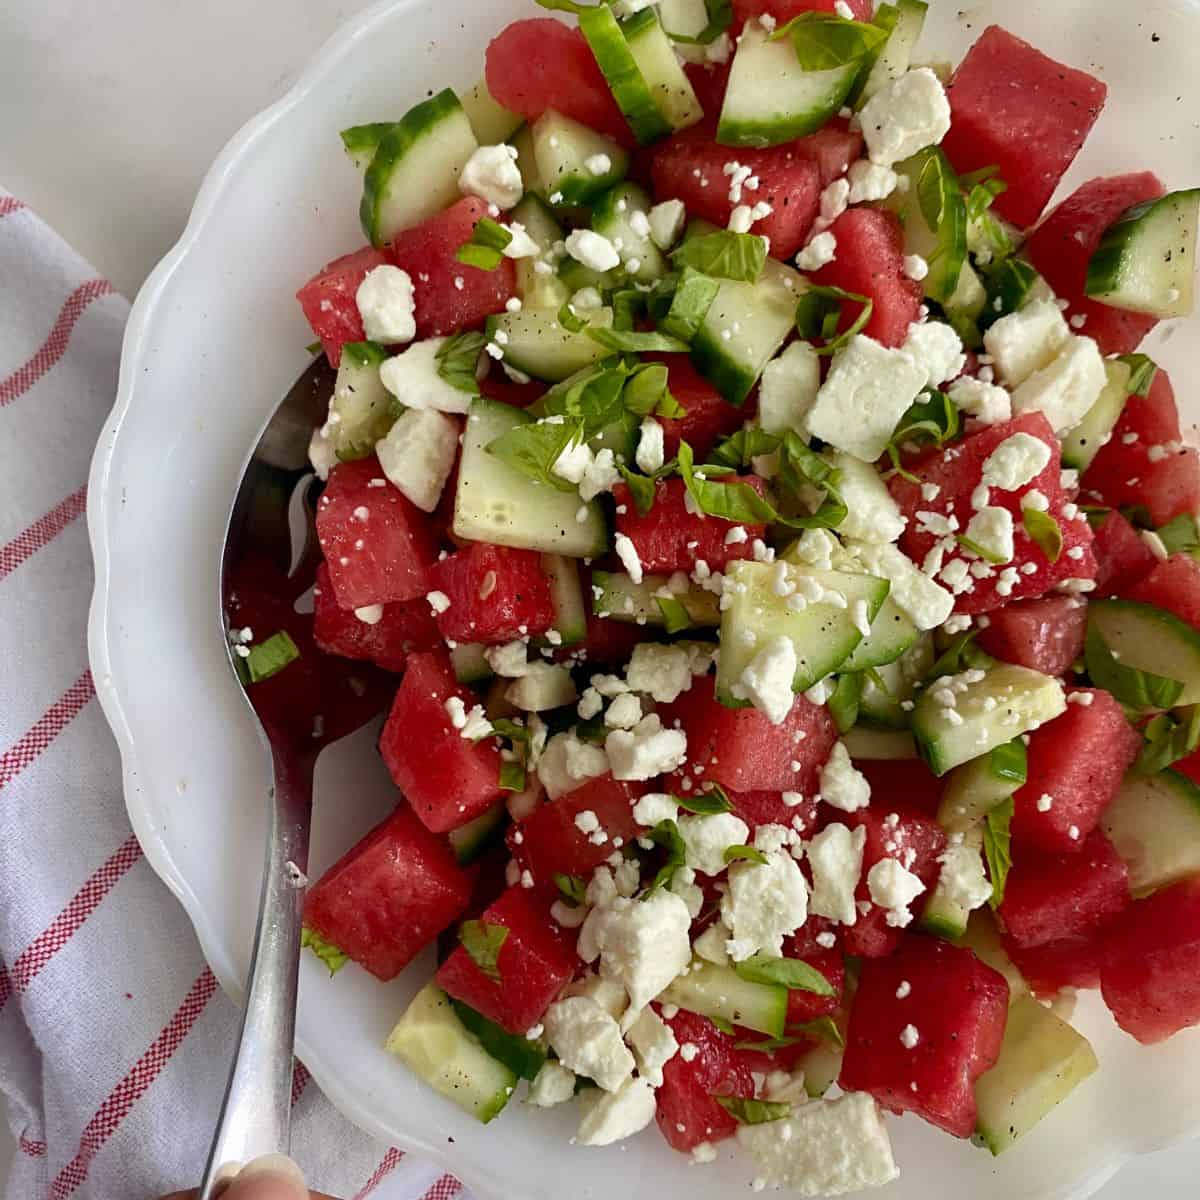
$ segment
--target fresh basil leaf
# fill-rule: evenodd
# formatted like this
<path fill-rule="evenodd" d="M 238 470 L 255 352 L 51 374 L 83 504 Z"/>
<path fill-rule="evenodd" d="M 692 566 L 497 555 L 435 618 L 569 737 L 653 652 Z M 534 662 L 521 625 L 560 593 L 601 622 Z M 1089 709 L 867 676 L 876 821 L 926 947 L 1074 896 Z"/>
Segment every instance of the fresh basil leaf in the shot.
<path fill-rule="evenodd" d="M 612 331 L 631 331 L 639 319 L 646 314 L 647 308 L 646 295 L 634 289 L 624 289 L 613 293 L 610 304 L 613 310 Z"/>
<path fill-rule="evenodd" d="M 711 1016 L 707 1018 L 718 1031 L 731 1036 L 734 1032 L 734 1027 L 732 1023 L 724 1018 L 717 1016 Z"/>
<path fill-rule="evenodd" d="M 825 340 L 825 345 L 815 348 L 818 355 L 830 355 L 843 347 L 866 326 L 873 312 L 874 302 L 873 298 L 837 287 L 810 285 L 798 298 L 795 320 L 797 329 L 802 339 L 812 342 L 819 338 Z M 837 328 L 840 323 L 845 302 L 861 305 L 858 315 L 848 328 L 837 336 Z"/>
<path fill-rule="evenodd" d="M 831 1042 L 840 1048 L 844 1048 L 845 1042 L 842 1031 L 833 1017 L 827 1015 L 808 1022 L 792 1026 L 794 1030 L 802 1031 L 806 1034 Z"/>
<path fill-rule="evenodd" d="M 655 600 L 664 619 L 664 626 L 666 634 L 675 634 L 691 627 L 692 623 L 688 610 L 678 599 L 658 596 Z"/>
<path fill-rule="evenodd" d="M 816 512 L 810 516 L 788 518 L 786 524 L 791 528 L 838 528 L 847 515 L 848 509 L 840 490 L 841 471 L 832 467 L 806 445 L 794 431 L 787 430 L 781 439 L 778 482 L 782 488 L 798 498 L 802 496 L 805 488 L 813 488 L 824 492 L 824 497 Z"/>
<path fill-rule="evenodd" d="M 668 382 L 668 368 L 663 363 L 647 363 L 641 365 L 629 375 L 620 398 L 625 409 L 641 417 L 654 413 L 669 395 Z"/>
<path fill-rule="evenodd" d="M 1150 721 L 1142 731 L 1145 741 L 1134 767 L 1135 774 L 1144 775 L 1155 774 L 1194 752 L 1200 744 L 1200 705 L 1190 705 L 1174 714 L 1163 714 Z"/>
<path fill-rule="evenodd" d="M 520 792 L 526 789 L 526 769 L 524 763 L 519 761 L 502 761 L 499 773 L 498 785 L 501 790 L 511 792 Z"/>
<path fill-rule="evenodd" d="M 840 734 L 844 734 L 855 725 L 858 719 L 863 685 L 862 673 L 848 672 L 839 676 L 834 690 L 826 702 Z"/>
<path fill-rule="evenodd" d="M 540 1070 L 548 1056 L 545 1047 L 537 1040 L 510 1033 L 469 1006 L 454 998 L 449 997 L 452 1008 L 465 1028 L 479 1041 L 485 1052 L 511 1070 L 520 1078 L 532 1081 Z"/>
<path fill-rule="evenodd" d="M 1014 799 L 1010 796 L 987 813 L 983 829 L 983 840 L 989 878 L 992 884 L 991 906 L 996 909 L 1003 902 L 1008 874 L 1012 864 L 1011 849 L 1011 823 L 1014 810 Z"/>
<path fill-rule="evenodd" d="M 1157 364 L 1146 355 L 1134 353 L 1119 356 L 1118 360 L 1130 367 L 1131 375 L 1127 385 L 1128 394 L 1145 398 L 1149 393 L 1154 382 L 1158 369 Z"/>
<path fill-rule="evenodd" d="M 559 325 L 569 333 L 580 333 L 587 327 L 588 323 L 586 319 L 579 316 L 571 302 L 567 301 L 561 305 L 556 318 Z"/>
<path fill-rule="evenodd" d="M 957 194 L 958 186 L 957 181 L 951 179 L 949 165 L 943 155 L 932 148 L 931 152 L 927 152 L 917 180 L 917 195 L 920 211 L 929 229 L 936 233 L 944 222 L 946 214 L 947 199 L 950 194 Z"/>
<path fill-rule="evenodd" d="M 987 299 L 979 319 L 981 323 L 991 323 L 1018 310 L 1022 306 L 1039 277 L 1038 272 L 1029 264 L 1018 258 L 1010 257 L 1004 259 L 987 274 Z"/>
<path fill-rule="evenodd" d="M 385 347 L 377 343 L 369 341 L 344 343 L 342 349 L 342 356 L 354 365 L 363 367 L 377 365 L 385 361 L 389 355 Z"/>
<path fill-rule="evenodd" d="M 332 943 L 326 940 L 305 924 L 302 929 L 301 947 L 310 949 L 328 968 L 331 976 L 335 975 L 350 959 L 348 955 L 343 952 Z"/>
<path fill-rule="evenodd" d="M 656 487 L 655 480 L 644 475 L 636 474 L 622 465 L 619 469 L 623 478 L 628 486 L 639 515 L 643 517 L 649 513 L 653 506 L 656 493 Z"/>
<path fill-rule="evenodd" d="M 584 439 L 583 422 L 564 419 L 560 421 L 546 420 L 516 426 L 487 445 L 487 451 L 523 475 L 561 491 L 571 492 L 576 490 L 575 486 L 554 473 L 552 469 L 559 457 L 572 443 Z"/>
<path fill-rule="evenodd" d="M 1008 184 L 997 175 L 973 184 L 965 188 L 966 198 L 966 210 L 968 221 L 977 220 L 987 212 L 999 196 L 1008 190 Z"/>
<path fill-rule="evenodd" d="M 772 506 L 749 485 L 739 482 L 711 482 L 694 470 L 692 450 L 688 443 L 681 442 L 678 451 L 678 468 L 688 492 L 699 509 L 704 513 L 740 524 L 770 524 L 779 518 Z"/>
<path fill-rule="evenodd" d="M 716 784 L 710 784 L 708 790 L 702 794 L 688 797 L 674 797 L 679 806 L 688 812 L 699 815 L 715 815 L 733 810 L 733 805 L 723 788 Z"/>
<path fill-rule="evenodd" d="M 835 990 L 822 972 L 799 959 L 776 957 L 760 953 L 734 965 L 734 969 L 741 978 L 751 982 L 784 986 L 790 990 L 800 990 L 825 997 L 836 995 Z"/>
<path fill-rule="evenodd" d="M 1085 659 L 1088 676 L 1096 686 L 1108 691 L 1122 704 L 1132 709 L 1142 711 L 1171 709 L 1178 700 L 1185 686 L 1180 681 L 1136 669 L 1121 662 L 1113 655 L 1094 621 L 1089 620 L 1085 643 Z"/>
<path fill-rule="evenodd" d="M 667 31 L 671 39 L 682 44 L 692 44 L 709 45 L 731 26 L 733 19 L 732 0 L 705 0 L 708 23 L 703 31 L 694 36 L 680 35 Z"/>
<path fill-rule="evenodd" d="M 549 11 L 557 11 L 569 13 L 577 16 L 593 8 L 598 7 L 598 4 L 581 4 L 573 0 L 535 0 L 539 6 Z"/>
<path fill-rule="evenodd" d="M 586 901 L 586 882 L 578 876 L 555 872 L 553 876 L 554 883 L 565 900 L 576 906 L 582 906 Z"/>
<path fill-rule="evenodd" d="M 991 164 L 959 177 L 960 185 L 968 191 L 978 185 L 998 177 L 1000 168 L 998 164 Z"/>
<path fill-rule="evenodd" d="M 446 338 L 435 354 L 435 359 L 439 376 L 448 384 L 458 390 L 474 395 L 479 394 L 477 374 L 480 355 L 487 340 L 481 332 L 462 332 Z"/>
<path fill-rule="evenodd" d="M 790 35 L 801 69 L 805 71 L 819 71 L 830 70 L 864 60 L 887 40 L 888 32 L 877 25 L 864 23 L 823 12 L 804 12 L 773 33 L 772 38 L 776 40 Z"/>
<path fill-rule="evenodd" d="M 690 343 L 696 335 L 708 312 L 721 286 L 719 281 L 701 273 L 690 266 L 685 268 L 680 276 L 668 311 L 658 324 L 663 332 L 686 342 Z"/>
<path fill-rule="evenodd" d="M 665 820 L 656 825 L 646 835 L 658 846 L 666 851 L 666 860 L 656 874 L 648 890 L 648 894 L 669 885 L 675 874 L 685 864 L 686 854 L 685 844 L 675 821 Z"/>
<path fill-rule="evenodd" d="M 976 645 L 975 640 L 979 634 L 979 629 L 972 629 L 956 637 L 933 664 L 923 681 L 925 686 L 944 676 L 958 674 L 967 669 L 986 669 L 994 664 L 994 660 Z"/>
<path fill-rule="evenodd" d="M 581 439 L 586 440 L 622 419 L 626 414 L 623 394 L 630 373 L 624 364 L 614 366 L 598 365 L 594 368 L 581 372 L 553 388 L 543 398 L 544 410 L 550 415 L 561 415 L 570 420 L 578 421 L 582 428 Z"/>
<path fill-rule="evenodd" d="M 689 239 L 672 253 L 673 264 L 680 270 L 689 267 L 704 275 L 752 283 L 758 280 L 766 260 L 766 245 L 759 235 L 720 230 L 713 233 Z"/>
<path fill-rule="evenodd" d="M 1200 524 L 1195 515 L 1185 512 L 1156 531 L 1168 554 L 1183 553 L 1191 553 L 1200 548 Z"/>
<path fill-rule="evenodd" d="M 786 1102 L 775 1102 L 757 1099 L 732 1096 L 714 1096 L 717 1103 L 731 1115 L 741 1125 L 756 1125 L 781 1120 L 791 1115 L 792 1105 Z"/>
<path fill-rule="evenodd" d="M 482 973 L 494 982 L 500 982 L 501 977 L 498 965 L 498 957 L 509 933 L 508 927 L 479 920 L 467 920 L 459 926 L 458 939 L 466 953 Z"/>
<path fill-rule="evenodd" d="M 737 432 L 721 441 L 708 455 L 708 463 L 726 466 L 735 471 L 750 465 L 755 457 L 772 454 L 782 444 L 780 438 L 756 427 L 751 427 Z"/>
<path fill-rule="evenodd" d="M 593 326 L 589 326 L 586 331 L 588 337 L 608 349 L 623 353 L 687 353 L 690 349 L 688 344 L 677 339 L 656 331 L 648 331 L 620 330 Z"/>
<path fill-rule="evenodd" d="M 959 410 L 947 394 L 937 389 L 932 389 L 910 407 L 901 418 L 887 446 L 887 451 L 894 470 L 911 483 L 920 483 L 919 479 L 902 466 L 902 451 L 907 444 L 930 442 L 939 447 L 958 436 L 961 425 Z"/>
<path fill-rule="evenodd" d="M 1022 515 L 1024 527 L 1029 536 L 1037 545 L 1050 563 L 1057 562 L 1063 550 L 1063 537 L 1062 530 L 1057 520 L 1048 513 L 1030 508 L 1023 508 Z"/>
<path fill-rule="evenodd" d="M 340 137 L 346 151 L 357 161 L 369 161 L 366 155 L 373 155 L 383 137 L 392 128 L 393 122 L 374 122 L 351 127 L 340 131 Z"/>
<path fill-rule="evenodd" d="M 491 218 L 485 217 L 476 223 L 470 240 L 459 247 L 455 256 L 458 261 L 483 270 L 490 271 L 497 269 L 503 260 L 503 251 L 512 241 L 512 232 Z"/>
<path fill-rule="evenodd" d="M 726 864 L 731 864 L 737 861 L 747 861 L 757 865 L 767 865 L 769 861 L 765 853 L 752 846 L 746 845 L 730 845 L 724 850 L 723 859 Z"/>
<path fill-rule="evenodd" d="M 995 778 L 1007 780 L 1023 785 L 1027 778 L 1027 751 L 1024 743 L 1019 737 L 995 747 L 989 752 L 989 772 Z"/>
<path fill-rule="evenodd" d="M 1005 558 L 986 548 L 978 542 L 964 535 L 957 535 L 955 540 L 961 547 L 977 557 L 989 563 L 998 565 L 1007 561 Z"/>
<path fill-rule="evenodd" d="M 323 350 L 323 344 L 319 339 L 306 345 L 306 352 L 315 355 Z"/>
<path fill-rule="evenodd" d="M 287 631 L 278 631 L 262 642 L 251 647 L 248 657 L 244 660 L 250 683 L 258 683 L 275 675 L 301 657 L 299 649 Z"/>
<path fill-rule="evenodd" d="M 524 725 L 508 718 L 497 718 L 491 722 L 493 733 L 507 738 L 514 743 L 528 743 L 531 736 L 530 730 Z"/>

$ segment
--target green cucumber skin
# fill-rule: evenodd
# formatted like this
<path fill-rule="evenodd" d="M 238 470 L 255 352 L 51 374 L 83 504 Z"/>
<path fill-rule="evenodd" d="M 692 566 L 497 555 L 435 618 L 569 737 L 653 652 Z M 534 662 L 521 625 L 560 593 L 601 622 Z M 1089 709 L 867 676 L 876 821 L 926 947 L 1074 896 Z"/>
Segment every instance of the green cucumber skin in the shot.
<path fill-rule="evenodd" d="M 1102 816 L 1100 827 L 1128 865 L 1130 889 L 1136 898 L 1200 872 L 1200 788 L 1188 777 L 1170 768 L 1150 777 L 1127 776 L 1116 797 Z"/>
<path fill-rule="evenodd" d="M 352 127 L 342 130 L 340 136 L 347 154 L 358 168 L 365 171 L 373 158 L 380 142 L 392 126 L 392 122 L 375 122 Z"/>
<path fill-rule="evenodd" d="M 1089 625 L 1095 622 L 1109 649 L 1121 655 L 1120 661 L 1125 665 L 1182 682 L 1185 687 L 1175 703 L 1179 706 L 1200 702 L 1200 633 L 1172 613 L 1140 602 L 1117 599 L 1094 600 L 1089 606 Z M 1163 661 L 1152 663 L 1146 655 L 1147 648 L 1158 649 Z M 1126 634 L 1117 632 L 1117 625 L 1124 627 Z M 1133 638 L 1127 636 L 1131 626 Z M 1162 645 L 1169 638 L 1169 645 Z"/>
<path fill-rule="evenodd" d="M 621 111 L 638 141 L 644 145 L 672 133 L 672 127 L 660 111 L 629 47 L 619 24 L 611 8 L 604 4 L 597 4 L 579 13 L 579 27 L 597 62 Z"/>

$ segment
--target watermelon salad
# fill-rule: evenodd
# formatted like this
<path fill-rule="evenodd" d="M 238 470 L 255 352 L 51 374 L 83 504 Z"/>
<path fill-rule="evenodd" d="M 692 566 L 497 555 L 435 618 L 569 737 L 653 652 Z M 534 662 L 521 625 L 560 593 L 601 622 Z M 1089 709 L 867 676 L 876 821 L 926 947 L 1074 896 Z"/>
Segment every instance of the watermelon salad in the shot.
<path fill-rule="evenodd" d="M 397 790 L 395 812 L 309 888 L 304 943 L 327 964 L 391 980 L 417 959 L 437 965 L 396 1023 L 385 1049 L 448 1100 L 487 1123 L 512 1104 L 577 1107 L 577 1144 L 605 1146 L 649 1127 L 701 1164 L 732 1138 L 750 1157 L 754 1186 L 830 1195 L 888 1182 L 897 1175 L 883 1114 L 909 1112 L 1000 1155 L 1097 1071 L 1093 1048 L 1069 1023 L 1077 989 L 1097 989 L 1121 1030 L 1150 1044 L 1200 1022 L 1200 454 L 1184 443 L 1171 380 L 1138 346 L 1157 322 L 1190 313 L 1200 189 L 1175 190 L 1148 171 L 1094 179 L 1047 207 L 1105 105 L 1105 83 L 993 25 L 954 69 L 921 58 L 922 0 L 619 0 L 611 5 L 542 0 L 545 9 L 500 31 L 487 49 L 483 80 L 340 135 L 363 184 L 360 216 L 367 240 L 306 282 L 297 297 L 337 377 L 327 419 L 312 437 L 321 552 L 311 640 L 322 653 L 374 664 L 394 680 L 378 750 Z M 253 679 L 295 670 L 295 641 L 239 637 Z"/>

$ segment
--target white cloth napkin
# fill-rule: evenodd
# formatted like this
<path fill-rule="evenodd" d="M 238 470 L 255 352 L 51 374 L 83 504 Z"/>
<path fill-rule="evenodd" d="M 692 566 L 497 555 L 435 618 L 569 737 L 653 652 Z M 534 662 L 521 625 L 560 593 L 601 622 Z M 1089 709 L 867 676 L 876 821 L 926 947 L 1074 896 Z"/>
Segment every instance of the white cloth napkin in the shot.
<path fill-rule="evenodd" d="M 19 201 L 0 189 L 0 1086 L 20 1149 L 7 1192 L 9 1200 L 147 1200 L 198 1182 L 232 1051 L 236 1013 L 207 968 L 184 912 L 147 865 L 126 820 L 116 748 L 95 698 L 86 655 L 85 624 L 93 576 L 83 514 L 88 466 L 98 433 L 114 399 L 122 332 L 129 304 Z M 452 1175 L 365 1136 L 337 1113 L 298 1063 L 294 1087 L 293 1151 L 313 1187 L 348 1200 L 451 1200 L 463 1191 Z"/>

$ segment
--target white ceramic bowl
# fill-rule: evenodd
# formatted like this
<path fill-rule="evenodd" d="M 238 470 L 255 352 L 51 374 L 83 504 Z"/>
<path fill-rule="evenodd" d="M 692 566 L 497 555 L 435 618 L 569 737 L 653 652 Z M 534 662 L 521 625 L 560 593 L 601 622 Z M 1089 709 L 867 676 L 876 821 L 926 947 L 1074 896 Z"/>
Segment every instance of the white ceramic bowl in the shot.
<path fill-rule="evenodd" d="M 122 749 L 127 807 L 148 858 L 191 915 L 208 961 L 226 990 L 237 993 L 246 969 L 258 887 L 268 766 L 226 661 L 217 603 L 218 562 L 225 517 L 246 456 L 268 414 L 307 361 L 309 334 L 292 293 L 322 263 L 358 246 L 359 179 L 341 151 L 337 132 L 348 125 L 397 115 L 435 88 L 473 84 L 488 40 L 510 19 L 539 13 L 528 0 L 490 0 L 485 4 L 402 0 L 373 9 L 333 38 L 288 96 L 239 132 L 204 180 L 186 233 L 145 284 L 133 309 L 125 342 L 118 401 L 95 454 L 88 521 L 98 568 L 89 644 L 100 697 Z M 567 1108 L 545 1113 L 516 1104 L 489 1128 L 479 1126 L 382 1053 L 383 1037 L 432 967 L 428 956 L 386 987 L 352 965 L 331 981 L 312 956 L 304 956 L 297 1049 L 326 1093 L 348 1117 L 385 1140 L 435 1156 L 483 1197 L 535 1200 L 690 1193 L 696 1200 L 715 1200 L 745 1186 L 751 1168 L 730 1146 L 712 1168 L 691 1168 L 650 1129 L 630 1143 L 600 1151 L 569 1147 L 573 1118 Z M 1080 1005 L 1080 1025 L 1102 1059 L 1103 1069 L 1034 1132 L 998 1161 L 909 1117 L 892 1123 L 902 1178 L 886 1192 L 894 1199 L 969 1194 L 976 1200 L 1084 1197 L 1130 1157 L 1200 1133 L 1200 1029 L 1148 1050 L 1119 1034 L 1093 995 Z M 956 61 L 987 23 L 996 19 L 1054 56 L 1099 74 L 1110 85 L 1110 103 L 1067 183 L 1098 174 L 1150 167 L 1174 187 L 1199 183 L 1200 7 L 1195 0 L 997 0 L 958 10 L 968 0 L 935 0 L 924 54 Z M 367 730 L 328 752 L 320 764 L 312 870 L 317 874 L 388 811 L 395 797 Z M 1196 318 L 1153 340 L 1151 352 L 1175 372 L 1190 423 L 1200 415 L 1188 386 L 1198 364 L 1200 321 Z"/>

